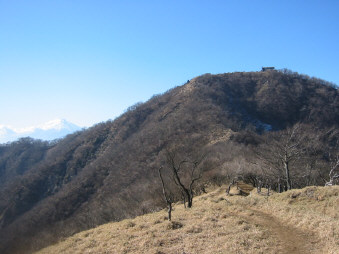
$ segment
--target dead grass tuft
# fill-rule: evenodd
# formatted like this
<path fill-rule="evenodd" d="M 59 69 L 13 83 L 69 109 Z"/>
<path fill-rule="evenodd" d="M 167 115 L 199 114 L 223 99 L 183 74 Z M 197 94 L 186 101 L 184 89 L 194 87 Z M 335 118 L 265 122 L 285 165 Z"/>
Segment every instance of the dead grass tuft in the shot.
<path fill-rule="evenodd" d="M 130 228 L 136 226 L 136 224 L 134 222 L 130 221 L 128 223 L 127 221 L 126 228 Z"/>
<path fill-rule="evenodd" d="M 175 221 L 171 221 L 167 223 L 166 228 L 170 230 L 173 230 L 181 228 L 184 226 L 181 222 Z"/>
<path fill-rule="evenodd" d="M 203 231 L 201 227 L 199 226 L 193 226 L 189 228 L 185 231 L 188 233 L 201 233 Z"/>
<path fill-rule="evenodd" d="M 162 223 L 162 221 L 158 219 L 156 220 L 155 220 L 153 224 L 155 225 L 156 224 Z"/>

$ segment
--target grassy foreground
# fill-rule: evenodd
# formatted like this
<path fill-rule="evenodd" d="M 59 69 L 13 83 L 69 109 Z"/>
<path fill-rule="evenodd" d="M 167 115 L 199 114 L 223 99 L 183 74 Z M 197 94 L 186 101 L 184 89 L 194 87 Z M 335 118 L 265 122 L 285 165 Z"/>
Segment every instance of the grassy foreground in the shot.
<path fill-rule="evenodd" d="M 165 210 L 114 223 L 109 223 L 87 231 L 81 232 L 59 243 L 41 250 L 38 254 L 63 253 L 148 253 L 152 254 L 171 253 L 185 254 L 194 253 L 271 253 L 339 253 L 339 186 L 327 187 L 309 187 L 299 190 L 293 190 L 280 194 L 275 193 L 270 196 L 259 195 L 253 190 L 249 196 L 245 197 L 237 195 L 225 196 L 226 186 L 209 191 L 205 194 L 194 199 L 193 208 L 185 209 L 181 203 L 175 204 L 171 223 L 165 219 L 167 214 Z M 233 189 L 231 193 L 236 194 L 237 190 Z"/>

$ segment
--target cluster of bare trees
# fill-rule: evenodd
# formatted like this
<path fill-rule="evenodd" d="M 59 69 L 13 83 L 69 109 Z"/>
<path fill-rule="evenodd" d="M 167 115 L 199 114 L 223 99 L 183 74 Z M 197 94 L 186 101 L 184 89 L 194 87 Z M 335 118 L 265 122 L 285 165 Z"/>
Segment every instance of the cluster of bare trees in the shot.
<path fill-rule="evenodd" d="M 258 165 L 259 170 L 256 172 L 246 172 L 246 178 L 258 187 L 258 191 L 263 186 L 270 187 L 280 192 L 284 190 L 289 190 L 292 188 L 298 188 L 310 185 L 318 185 L 322 183 L 326 185 L 332 185 L 337 183 L 339 179 L 339 132 L 335 129 L 316 131 L 311 131 L 301 124 L 297 124 L 282 131 L 272 132 L 262 136 L 263 142 L 258 146 L 254 147 L 255 153 L 257 158 L 254 163 Z"/>
<path fill-rule="evenodd" d="M 296 188 L 300 188 L 312 185 L 325 185 L 329 186 L 339 184 L 339 132 L 336 128 L 332 128 L 315 130 L 309 126 L 299 123 L 280 131 L 268 132 L 262 135 L 257 135 L 253 138 L 260 140 L 253 145 L 247 146 L 237 147 L 235 143 L 230 142 L 228 146 L 213 150 L 211 157 L 220 159 L 222 163 L 216 166 L 218 171 L 222 171 L 223 166 L 226 170 L 226 177 L 230 180 L 239 177 L 256 187 L 259 193 L 264 186 L 268 191 L 273 190 L 280 192 Z M 169 214 L 168 218 L 171 219 L 172 203 L 181 197 L 186 207 L 192 207 L 193 203 L 194 189 L 194 185 L 202 176 L 203 169 L 202 165 L 206 156 L 202 156 L 194 160 L 187 157 L 183 157 L 183 153 L 176 150 L 167 150 L 165 156 L 166 166 L 159 168 L 158 172 L 161 180 L 164 199 L 168 207 Z M 218 154 L 222 150 L 229 155 L 218 158 Z M 211 166 L 207 168 L 206 175 L 213 171 Z M 232 146 L 237 152 L 235 153 L 229 150 Z"/>

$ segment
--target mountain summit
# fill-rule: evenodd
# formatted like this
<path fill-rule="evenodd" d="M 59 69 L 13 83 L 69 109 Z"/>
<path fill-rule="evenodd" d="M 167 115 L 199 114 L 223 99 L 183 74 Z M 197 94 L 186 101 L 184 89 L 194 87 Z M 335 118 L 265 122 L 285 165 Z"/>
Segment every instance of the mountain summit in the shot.
<path fill-rule="evenodd" d="M 81 129 L 82 128 L 64 119 L 55 119 L 40 125 L 23 128 L 13 128 L 9 126 L 0 125 L 0 143 L 11 142 L 23 137 L 30 137 L 36 139 L 48 140 L 52 140 L 64 137 L 68 134 L 72 133 Z"/>

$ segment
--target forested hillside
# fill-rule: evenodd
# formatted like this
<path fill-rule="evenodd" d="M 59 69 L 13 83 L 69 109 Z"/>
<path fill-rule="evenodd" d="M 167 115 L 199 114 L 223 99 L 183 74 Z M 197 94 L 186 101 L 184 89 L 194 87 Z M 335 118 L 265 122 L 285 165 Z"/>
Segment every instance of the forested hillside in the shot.
<path fill-rule="evenodd" d="M 216 75 L 206 74 L 193 79 L 160 95 L 153 96 L 149 101 L 132 106 L 122 115 L 113 121 L 104 122 L 51 143 L 22 138 L 17 142 L 0 146 L 0 253 L 20 253 L 38 249 L 69 235 L 111 221 L 116 221 L 159 209 L 164 207 L 157 168 L 163 167 L 165 180 L 177 200 L 181 198 L 170 178 L 166 155 L 175 154 L 177 160 L 196 160 L 203 158 L 199 166 L 202 176 L 196 184 L 194 189 L 197 194 L 208 183 L 226 183 L 236 177 L 241 177 L 255 185 L 268 186 L 276 190 L 313 185 L 323 185 L 331 180 L 329 175 L 337 160 L 339 137 L 339 93 L 337 87 L 327 82 L 285 70 L 277 71 L 220 74 Z M 287 153 L 289 160 L 282 162 L 280 157 Z M 290 175 L 286 177 L 286 161 Z"/>

